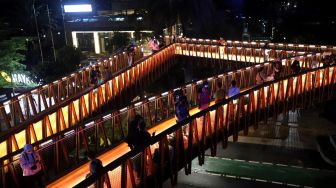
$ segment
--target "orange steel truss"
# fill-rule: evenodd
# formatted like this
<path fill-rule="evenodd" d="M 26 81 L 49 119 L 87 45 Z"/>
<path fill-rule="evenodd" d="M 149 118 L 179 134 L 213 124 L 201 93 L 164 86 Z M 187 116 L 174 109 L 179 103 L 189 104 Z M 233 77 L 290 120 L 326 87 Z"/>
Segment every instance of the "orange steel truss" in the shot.
<path fill-rule="evenodd" d="M 68 81 L 67 89 L 57 89 L 58 93 L 56 98 L 54 85 L 48 86 L 48 92 L 39 90 L 38 104 L 39 108 L 36 107 L 33 95 L 28 95 L 21 98 L 24 103 L 20 102 L 8 103 L 11 111 L 16 113 L 9 113 L 0 103 L 0 115 L 7 129 L 0 133 L 0 155 L 2 182 L 4 188 L 6 184 L 5 174 L 10 173 L 15 184 L 19 185 L 19 178 L 15 169 L 17 157 L 25 143 L 31 143 L 38 148 L 42 147 L 40 151 L 45 161 L 43 165 L 46 175 L 51 168 L 58 172 L 63 171 L 73 164 L 79 164 L 83 159 L 83 150 L 88 150 L 93 148 L 97 151 L 101 151 L 121 141 L 125 135 L 125 126 L 135 113 L 141 113 L 151 127 L 158 124 L 156 122 L 172 117 L 174 109 L 172 91 L 133 104 L 127 108 L 101 115 L 91 123 L 89 118 L 102 113 L 103 108 L 120 107 L 139 91 L 161 75 L 176 63 L 175 56 L 186 56 L 197 57 L 199 62 L 208 62 L 213 63 L 219 60 L 223 64 L 229 61 L 236 61 L 246 66 L 255 65 L 207 79 L 211 82 L 212 93 L 215 89 L 215 81 L 220 79 L 227 90 L 231 79 L 236 79 L 240 87 L 249 91 L 255 84 L 255 77 L 257 69 L 262 66 L 266 67 L 266 71 L 271 70 L 271 64 L 267 62 L 263 64 L 265 56 L 265 49 L 249 47 L 223 46 L 187 43 L 175 43 L 148 57 L 140 59 L 130 67 L 126 67 L 127 59 L 118 61 L 125 63 L 119 68 L 113 69 L 114 73 L 112 77 L 96 87 L 74 87 L 74 82 Z M 287 94 L 279 94 L 280 99 L 285 100 L 283 96 L 293 96 L 297 92 L 301 94 L 296 96 L 291 105 L 283 106 L 279 104 L 277 109 L 284 112 L 288 109 L 296 107 L 299 103 L 312 103 L 317 95 L 320 102 L 330 96 L 335 78 L 335 70 L 331 66 L 332 74 L 325 72 L 321 73 L 322 69 L 318 69 L 314 72 L 306 72 L 314 77 L 314 83 L 307 82 L 302 76 L 295 80 L 289 79 L 288 83 L 299 85 L 288 89 L 272 85 L 261 94 L 249 94 L 249 97 L 268 96 L 268 93 L 283 91 Z M 285 68 L 283 76 L 291 75 L 289 67 L 295 56 L 300 60 L 301 67 L 305 70 L 312 69 L 312 61 L 318 61 L 321 67 L 321 54 L 307 54 L 291 51 L 269 49 L 267 57 L 270 61 L 280 57 Z M 222 106 L 215 116 L 217 124 L 221 121 L 233 121 L 237 120 L 237 124 L 248 121 L 232 116 L 228 116 L 224 113 L 241 109 L 249 109 L 254 112 L 268 105 L 266 101 L 257 101 L 250 104 L 230 104 L 230 108 Z M 215 131 L 216 139 L 212 138 L 212 152 L 216 153 L 214 145 L 218 138 L 220 131 L 212 126 L 212 116 L 206 115 L 202 125 L 207 131 L 199 133 L 196 140 L 204 139 L 204 143 L 200 144 L 199 151 L 204 150 L 206 144 L 204 138 Z M 131 180 L 132 185 L 135 185 L 132 167 L 127 160 L 119 170 L 123 175 L 121 180 L 125 186 Z M 196 89 L 199 82 L 195 82 L 181 87 L 186 93 L 192 106 L 197 104 Z M 241 111 L 247 117 L 255 121 L 254 126 L 256 126 L 259 119 L 250 114 L 248 110 Z M 270 114 L 274 114 L 270 108 L 268 113 L 256 113 L 258 117 L 265 117 Z M 82 83 L 89 83 L 88 76 L 84 79 L 76 81 Z M 307 88 L 309 84 L 313 95 L 307 95 Z M 144 166 L 152 164 L 143 158 Z M 278 95 L 270 97 L 274 101 L 278 100 Z M 167 148 L 166 143 L 161 143 L 160 148 Z M 107 62 L 112 70 L 113 62 Z M 99 68 L 104 68 L 106 64 L 101 63 Z M 69 152 L 75 147 L 75 153 Z M 54 164 L 49 166 L 51 158 Z M 233 64 L 232 69 L 239 67 Z M 305 99 L 306 94 L 311 100 Z M 321 83 L 315 80 L 324 80 Z M 51 157 L 48 162 L 45 158 Z M 85 73 L 90 74 L 90 69 Z M 199 160 L 204 159 L 204 154 Z M 110 180 L 106 175 L 105 180 Z M 175 167 L 170 171 L 176 171 Z M 146 154 L 150 155 L 149 149 Z M 189 126 L 191 131 L 193 126 Z"/>
<path fill-rule="evenodd" d="M 180 168 L 185 168 L 186 175 L 191 173 L 191 162 L 194 157 L 198 157 L 199 164 L 204 164 L 204 156 L 206 148 L 210 148 L 212 157 L 216 155 L 217 142 L 222 142 L 223 147 L 227 146 L 228 136 L 233 135 L 233 141 L 239 140 L 238 132 L 242 130 L 244 135 L 248 135 L 249 125 L 258 128 L 259 121 L 268 121 L 269 116 L 275 118 L 278 114 L 282 114 L 286 115 L 288 111 L 298 107 L 304 108 L 315 102 L 319 102 L 327 100 L 335 90 L 336 78 L 336 66 L 324 67 L 311 70 L 307 70 L 295 75 L 289 75 L 281 79 L 269 82 L 249 88 L 238 95 L 216 103 L 212 101 L 209 107 L 203 110 L 196 108 L 190 110 L 191 117 L 177 124 L 174 117 L 169 118 L 157 124 L 148 130 L 151 134 L 155 130 L 157 134 L 153 139 L 150 145 L 143 149 L 130 151 L 126 143 L 121 143 L 114 149 L 110 150 L 99 156 L 105 166 L 104 170 L 101 174 L 109 178 L 109 182 L 104 185 L 115 187 L 134 187 L 134 177 L 140 178 L 140 182 L 136 183 L 146 186 L 148 176 L 154 177 L 156 186 L 162 186 L 162 181 L 164 176 L 168 176 L 171 180 L 173 186 L 177 181 L 177 173 Z M 93 178 L 84 179 L 82 172 L 76 169 L 47 186 L 49 187 L 68 186 L 83 187 L 91 184 L 96 180 Z M 141 150 L 141 176 L 133 171 L 134 166 L 129 161 Z M 153 145 L 158 144 L 159 160 L 153 166 Z M 175 135 L 171 145 L 173 145 L 174 155 L 170 157 L 168 143 L 169 135 Z M 88 163 L 82 166 L 78 169 L 88 169 Z M 121 172 L 125 172 L 126 168 L 130 168 L 130 175 Z M 72 177 L 76 177 L 73 181 L 69 180 Z M 118 156 L 114 157 L 117 152 Z"/>
<path fill-rule="evenodd" d="M 0 132 L 3 132 L 17 126 L 26 121 L 40 115 L 47 110 L 67 100 L 72 97 L 88 90 L 93 89 L 93 87 L 90 83 L 91 76 L 90 75 L 92 69 L 98 67 L 101 72 L 105 72 L 108 71 L 110 75 L 119 71 L 128 66 L 128 60 L 126 52 L 121 52 L 115 55 L 114 55 L 107 59 L 99 61 L 95 64 L 82 69 L 51 83 L 37 87 L 25 93 L 14 97 L 7 101 L 0 103 Z M 138 60 L 143 57 L 142 46 L 135 47 L 135 51 L 134 59 Z"/>
<path fill-rule="evenodd" d="M 110 114 L 104 116 L 107 117 L 107 122 L 110 117 L 112 121 L 119 118 L 118 123 L 122 117 L 121 113 L 128 113 L 127 117 L 123 116 L 128 120 L 132 118 L 135 112 L 135 111 L 139 110 L 138 113 L 140 112 L 147 120 L 150 126 L 152 126 L 151 120 L 161 119 L 165 119 L 171 117 L 171 115 L 167 116 L 165 114 L 172 114 L 174 104 L 170 101 L 169 101 L 172 97 L 172 90 L 159 96 L 150 98 L 145 101 L 134 103 L 136 104 L 131 105 L 128 109 L 117 112 L 113 112 Z M 266 63 L 257 65 L 226 74 L 227 75 L 221 75 L 207 79 L 210 83 L 211 89 L 213 93 L 215 89 L 215 82 L 222 81 L 226 87 L 231 79 L 237 79 L 239 84 L 242 89 L 246 89 L 250 88 L 255 85 L 254 80 L 255 75 L 257 70 L 260 66 L 264 66 L 265 70 L 270 69 L 270 63 Z M 193 88 L 197 87 L 197 83 L 195 82 L 181 87 L 186 93 L 190 100 L 191 104 L 197 104 L 196 97 L 192 98 L 192 96 L 196 94 Z M 303 65 L 308 66 L 313 59 L 317 59 L 320 57 L 314 56 L 304 57 L 301 61 Z M 207 126 L 210 133 L 212 129 L 208 118 L 207 124 L 201 126 Z M 285 60 L 286 66 L 288 68 L 292 59 Z M 114 124 L 114 126 L 118 126 L 118 131 L 121 131 L 123 136 L 122 128 L 120 128 L 120 124 Z M 98 123 L 96 129 L 100 129 L 101 123 Z M 224 115 L 217 115 L 223 120 Z M 216 138 L 218 138 L 218 132 L 215 128 L 216 135 L 217 134 Z M 149 106 L 154 106 L 154 109 L 149 108 Z M 289 72 L 286 68 L 283 72 Z M 161 114 L 156 113 L 157 111 L 161 111 Z M 166 108 L 162 108 L 162 106 L 166 106 Z M 213 139 L 211 143 L 214 143 Z M 205 137 L 204 133 L 202 136 Z M 160 105 L 156 105 L 159 103 Z M 106 143 L 106 141 L 103 142 Z"/>
<path fill-rule="evenodd" d="M 237 47 L 256 48 L 268 48 L 276 50 L 292 50 L 296 51 L 315 52 L 322 52 L 326 51 L 331 52 L 336 52 L 336 47 L 334 46 L 321 45 L 303 44 L 278 43 L 266 42 L 259 42 L 251 41 L 253 42 L 243 41 L 238 41 L 226 40 L 225 42 L 225 46 Z M 178 37 L 174 39 L 174 37 L 170 36 L 165 36 L 165 42 L 169 44 L 174 43 L 182 43 L 193 44 L 214 45 L 219 45 L 219 40 L 201 39 L 192 38 Z"/>
<path fill-rule="evenodd" d="M 196 53 L 198 56 L 212 60 L 216 58 L 220 59 L 225 64 L 224 60 L 235 61 L 241 61 L 247 65 L 247 63 L 261 63 L 262 55 L 260 48 L 258 54 L 249 54 L 250 59 L 246 55 L 247 50 L 243 49 L 237 50 L 233 49 L 229 50 L 224 48 L 220 53 L 221 48 L 217 48 L 217 51 L 211 51 L 207 48 L 199 48 L 195 45 L 188 45 L 192 48 L 188 50 L 178 44 L 170 46 L 156 54 L 145 59 L 132 66 L 115 73 L 112 80 L 106 81 L 97 87 L 91 87 L 79 92 L 75 95 L 62 101 L 54 100 L 58 97 L 47 97 L 41 94 L 42 102 L 46 107 L 54 101 L 58 102 L 42 111 L 38 111 L 33 105 L 34 101 L 32 95 L 22 99 L 29 99 L 24 103 L 19 102 L 9 104 L 13 113 L 7 114 L 5 108 L 0 108 L 1 113 L 8 130 L 1 132 L 0 143 L 7 139 L 7 145 L 14 143 L 14 147 L 8 147 L 7 152 L 3 153 L 0 157 L 4 156 L 8 153 L 12 153 L 22 148 L 25 143 L 43 143 L 50 136 L 57 133 L 66 131 L 73 126 L 78 124 L 91 115 L 99 112 L 102 107 L 112 103 L 115 106 L 121 105 L 128 100 L 132 94 L 136 93 L 136 89 L 141 90 L 144 86 L 160 76 L 163 72 L 167 71 L 174 63 L 174 55 L 182 53 Z M 295 54 L 291 52 L 274 52 L 274 56 L 280 53 L 286 56 L 291 56 Z M 36 140 L 30 135 L 31 131 L 37 132 Z M 31 113 L 30 108 L 37 115 L 30 117 L 26 115 Z M 20 142 L 14 134 L 27 135 L 24 137 L 20 136 Z M 13 120 L 17 120 L 18 125 L 12 126 Z M 28 131 L 28 126 L 31 129 Z"/>

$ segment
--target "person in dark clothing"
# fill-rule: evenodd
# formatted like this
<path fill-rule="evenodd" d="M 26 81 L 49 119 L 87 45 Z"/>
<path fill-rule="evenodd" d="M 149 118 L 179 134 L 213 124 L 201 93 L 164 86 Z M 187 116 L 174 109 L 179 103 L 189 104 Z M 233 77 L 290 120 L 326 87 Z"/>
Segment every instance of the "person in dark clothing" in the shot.
<path fill-rule="evenodd" d="M 138 123 L 138 126 L 139 130 L 137 135 L 136 136 L 136 142 L 134 142 L 134 146 L 137 147 L 142 147 L 149 143 L 150 143 L 151 139 L 151 135 L 150 134 L 146 129 L 146 124 L 142 118 L 141 118 Z"/>
<path fill-rule="evenodd" d="M 273 76 L 275 80 L 280 78 L 282 70 L 282 64 L 280 60 L 276 61 L 273 63 L 273 70 L 271 76 Z"/>
<path fill-rule="evenodd" d="M 97 174 L 103 170 L 103 166 L 101 160 L 97 159 L 92 151 L 88 151 L 86 154 L 89 161 L 91 161 L 90 164 L 89 169 L 90 171 L 88 175 L 87 173 L 87 178 L 91 176 L 96 176 Z M 95 183 L 95 187 L 100 187 L 100 186 L 102 183 L 102 176 L 100 179 L 99 177 Z"/>
<path fill-rule="evenodd" d="M 96 78 L 96 84 L 101 84 L 102 82 L 102 75 L 100 71 L 98 65 L 95 69 L 96 75 L 95 74 Z"/>
<path fill-rule="evenodd" d="M 134 143 L 136 142 L 136 138 L 139 131 L 139 127 L 138 124 L 141 118 L 142 120 L 142 117 L 141 116 L 137 114 L 132 121 L 129 122 L 128 129 L 128 134 L 126 138 L 126 142 L 127 142 L 129 147 L 132 149 L 134 148 Z"/>
<path fill-rule="evenodd" d="M 99 172 L 101 172 L 102 171 L 104 167 L 103 166 L 103 162 L 102 164 L 101 160 L 97 159 L 95 155 L 92 151 L 88 151 L 87 153 L 86 151 L 86 155 L 89 161 L 91 161 L 90 164 L 90 171 L 86 176 L 86 178 L 93 176 L 97 176 Z M 99 178 L 96 179 L 98 180 L 94 183 L 94 187 L 101 187 L 103 180 L 104 177 L 103 176 Z"/>
<path fill-rule="evenodd" d="M 211 99 L 210 92 L 210 91 L 208 83 L 206 82 L 203 87 L 201 93 L 199 95 L 199 109 L 204 109 L 208 107 L 210 103 L 210 97 Z"/>
<path fill-rule="evenodd" d="M 291 70 L 294 71 L 292 72 L 296 74 L 300 72 L 301 68 L 300 69 L 300 64 L 298 60 L 294 60 L 291 66 Z"/>
<path fill-rule="evenodd" d="M 105 81 L 110 79 L 111 77 L 111 73 L 108 66 L 106 66 L 104 72 L 104 79 Z"/>
<path fill-rule="evenodd" d="M 95 174 L 103 169 L 102 163 L 99 159 L 95 158 L 95 154 L 91 151 L 89 151 L 88 150 L 87 155 L 88 160 L 92 161 L 90 163 L 90 171 L 89 175 L 95 175 Z"/>
<path fill-rule="evenodd" d="M 189 117 L 189 107 L 187 97 L 184 95 L 183 94 L 181 90 L 177 90 L 176 93 L 177 91 L 177 93 L 174 100 L 175 100 L 175 113 L 177 121 L 177 122 L 181 121 L 186 118 Z"/>
<path fill-rule="evenodd" d="M 149 143 L 151 135 L 146 131 L 146 124 L 142 116 L 141 116 L 137 114 L 133 120 L 129 123 L 128 132 L 128 136 L 126 137 L 126 141 L 131 149 L 142 146 L 148 143 Z M 153 135 L 155 134 L 154 132 Z"/>
<path fill-rule="evenodd" d="M 97 81 L 97 73 L 94 68 L 91 68 L 90 74 L 91 82 L 92 85 L 96 85 Z"/>

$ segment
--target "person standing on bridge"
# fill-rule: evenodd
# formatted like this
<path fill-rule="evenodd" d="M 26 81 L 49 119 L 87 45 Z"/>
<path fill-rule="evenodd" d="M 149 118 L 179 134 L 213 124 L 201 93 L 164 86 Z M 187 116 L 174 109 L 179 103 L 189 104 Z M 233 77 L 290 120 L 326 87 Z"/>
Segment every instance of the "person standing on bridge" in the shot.
<path fill-rule="evenodd" d="M 96 176 L 97 174 L 98 173 L 102 171 L 103 169 L 102 161 L 96 158 L 94 152 L 90 151 L 89 150 L 86 154 L 88 159 L 90 162 L 89 170 L 90 170 L 89 174 L 87 174 L 87 178 L 91 176 Z M 100 177 L 99 177 L 95 183 L 95 187 L 100 188 L 98 187 L 102 187 L 103 182 L 103 178 L 104 176 Z"/>
<path fill-rule="evenodd" d="M 280 78 L 281 77 L 282 69 L 282 64 L 280 59 L 277 59 L 277 61 L 273 62 L 272 69 L 271 78 L 272 76 L 275 80 Z"/>
<path fill-rule="evenodd" d="M 265 72 L 264 73 L 264 69 L 265 68 L 261 67 L 257 70 L 256 79 L 255 77 L 256 83 L 257 85 L 262 84 L 267 81 L 267 76 Z"/>
<path fill-rule="evenodd" d="M 104 80 L 106 81 L 110 79 L 111 77 L 111 73 L 108 66 L 106 66 L 104 72 Z"/>
<path fill-rule="evenodd" d="M 176 121 L 178 122 L 183 120 L 184 119 L 189 117 L 189 107 L 187 98 L 184 94 L 183 96 L 183 91 L 179 89 L 174 92 L 175 98 L 174 96 L 175 106 L 175 111 Z"/>
<path fill-rule="evenodd" d="M 236 95 L 240 93 L 240 91 L 239 87 L 236 86 L 236 82 L 237 81 L 233 80 L 232 79 L 231 86 L 228 91 L 228 98 L 229 98 Z"/>
<path fill-rule="evenodd" d="M 154 53 L 158 51 L 159 51 L 159 43 L 157 39 L 154 39 L 152 47 L 152 53 Z"/>
<path fill-rule="evenodd" d="M 96 78 L 97 76 L 96 80 L 97 80 L 96 86 L 98 83 L 98 85 L 102 83 L 103 82 L 102 77 L 101 70 L 100 72 L 99 66 L 96 66 L 95 71 L 96 73 Z"/>
<path fill-rule="evenodd" d="M 24 150 L 21 154 L 20 159 L 20 165 L 23 171 L 23 175 L 25 180 L 25 186 L 23 187 L 35 187 L 35 182 L 37 182 L 40 188 L 44 187 L 42 180 L 42 171 L 41 158 L 38 152 L 36 152 L 31 144 L 27 144 L 24 146 Z"/>
<path fill-rule="evenodd" d="M 222 46 L 226 45 L 226 41 L 221 37 L 220 38 L 218 41 L 218 45 Z"/>
<path fill-rule="evenodd" d="M 126 138 L 126 142 L 127 142 L 129 147 L 132 149 L 143 146 L 150 142 L 151 137 L 149 133 L 146 130 L 146 124 L 143 117 L 137 114 L 134 118 L 129 124 L 128 129 L 128 135 Z M 154 131 L 153 135 L 153 137 L 155 133 Z"/>
<path fill-rule="evenodd" d="M 202 88 L 201 93 L 199 95 L 199 109 L 203 110 L 204 109 L 208 107 L 210 103 L 210 92 L 208 83 L 205 81 Z"/>
<path fill-rule="evenodd" d="M 128 134 L 126 138 L 126 142 L 127 142 L 129 147 L 132 149 L 134 149 L 134 144 L 136 141 L 137 134 L 139 129 L 138 127 L 138 123 L 142 117 L 141 116 L 137 114 L 138 115 L 135 115 L 134 119 L 131 120 L 128 124 Z"/>
<path fill-rule="evenodd" d="M 127 49 L 127 54 L 128 62 L 128 66 L 131 66 L 133 64 L 134 58 L 134 48 L 131 46 L 130 45 Z"/>
<path fill-rule="evenodd" d="M 222 82 L 220 81 L 217 82 L 217 87 L 215 95 L 215 99 L 216 103 L 224 99 L 225 97 L 225 91 L 222 87 Z"/>
<path fill-rule="evenodd" d="M 97 72 L 96 72 L 94 67 L 91 67 L 90 76 L 91 81 L 91 85 L 96 85 L 97 81 Z"/>
<path fill-rule="evenodd" d="M 298 59 L 295 59 L 292 64 L 291 67 L 291 69 L 294 74 L 298 74 L 301 70 L 300 63 Z"/>

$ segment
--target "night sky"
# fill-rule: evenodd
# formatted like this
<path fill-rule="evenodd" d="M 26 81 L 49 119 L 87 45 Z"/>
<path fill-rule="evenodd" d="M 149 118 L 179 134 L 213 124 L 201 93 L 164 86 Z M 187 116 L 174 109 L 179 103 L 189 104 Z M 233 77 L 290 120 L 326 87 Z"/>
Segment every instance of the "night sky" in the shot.
<path fill-rule="evenodd" d="M 324 0 L 317 1 L 305 0 L 191 0 L 160 0 L 160 2 L 174 2 L 184 7 L 191 8 L 190 15 L 181 15 L 181 20 L 188 20 L 188 23 L 182 23 L 186 26 L 189 26 L 189 20 L 193 23 L 193 29 L 200 31 L 204 28 L 208 28 L 206 32 L 196 36 L 202 36 L 207 35 L 210 37 L 216 37 L 222 34 L 227 37 L 237 37 L 241 36 L 242 28 L 243 23 L 248 22 L 252 33 L 254 27 L 259 27 L 256 21 L 261 20 L 265 21 L 269 33 L 271 28 L 275 27 L 281 38 L 285 37 L 289 40 L 303 40 L 298 37 L 301 33 L 304 42 L 317 43 L 327 43 L 336 44 L 336 39 L 334 35 L 336 31 L 336 14 L 330 1 Z M 8 22 L 16 27 L 16 19 L 20 17 L 20 12 L 24 7 L 20 6 L 20 2 L 30 0 L 0 0 L 1 23 Z M 36 0 L 37 4 L 48 2 L 50 8 L 51 8 L 54 15 L 60 12 L 59 0 Z M 100 0 L 96 0 L 96 7 L 108 7 L 106 1 Z M 226 33 L 240 32 L 236 36 L 225 35 Z M 226 32 L 224 26 L 231 31 Z M 183 16 L 187 16 L 188 19 L 184 19 Z M 214 33 L 219 30 L 221 33 Z M 142 0 L 144 2 L 151 0 Z M 223 29 L 219 29 L 222 25 Z"/>

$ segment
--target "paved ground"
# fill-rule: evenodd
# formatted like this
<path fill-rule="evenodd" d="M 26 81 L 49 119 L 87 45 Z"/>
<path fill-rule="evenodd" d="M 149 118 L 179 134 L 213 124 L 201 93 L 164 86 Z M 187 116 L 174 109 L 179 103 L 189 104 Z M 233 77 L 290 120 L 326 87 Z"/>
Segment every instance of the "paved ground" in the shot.
<path fill-rule="evenodd" d="M 234 143 L 231 138 L 227 149 L 221 149 L 221 144 L 218 143 L 217 158 L 212 158 L 206 157 L 204 166 L 200 167 L 196 158 L 194 161 L 191 175 L 184 175 L 184 170 L 180 170 L 178 184 L 176 187 L 259 187 L 280 187 L 279 183 L 284 183 L 293 184 L 286 186 L 305 185 L 311 187 L 336 187 L 336 168 L 329 165 L 323 161 L 316 149 L 315 137 L 319 135 L 336 134 L 336 125 L 328 120 L 319 116 L 323 108 L 315 108 L 311 110 L 298 111 L 289 113 L 287 117 L 279 116 L 275 122 L 261 123 L 257 130 L 250 129 L 248 137 L 240 135 L 238 141 Z M 164 187 L 170 187 L 170 182 L 166 181 Z M 237 176 L 245 179 L 237 179 Z M 211 151 L 207 151 L 208 156 Z"/>
<path fill-rule="evenodd" d="M 198 167 L 198 161 L 194 159 L 194 165 L 193 172 L 200 174 L 208 174 L 208 173 L 221 175 L 238 176 L 238 177 L 253 180 L 262 180 L 276 184 L 281 184 L 279 183 L 287 184 L 304 186 L 308 186 L 319 187 L 317 186 L 325 187 L 329 186 L 332 187 L 336 187 L 336 171 L 314 169 L 310 168 L 303 168 L 300 166 L 291 166 L 280 164 L 252 161 L 237 160 L 233 160 L 225 158 L 211 157 L 206 157 L 204 165 Z"/>
<path fill-rule="evenodd" d="M 225 188 L 243 188 L 247 187 L 254 188 L 279 188 L 284 186 L 280 185 L 265 182 L 253 181 L 232 178 L 220 176 L 221 175 L 212 175 L 204 174 L 192 173 L 191 175 L 185 176 L 184 171 L 180 171 L 179 174 L 178 185 L 174 186 L 177 188 Z M 171 187 L 170 181 L 166 181 L 163 186 L 165 188 Z"/>
<path fill-rule="evenodd" d="M 236 159 L 245 160 L 259 161 L 278 164 L 284 164 L 294 166 L 300 166 L 308 168 L 314 168 L 325 169 L 336 170 L 336 168 L 329 165 L 323 161 L 319 154 L 316 150 L 304 149 L 295 149 L 278 146 L 274 146 L 257 144 L 241 143 L 237 142 L 235 143 L 229 142 L 228 147 L 226 150 L 220 149 L 222 145 L 218 145 L 217 157 Z M 207 151 L 207 154 L 210 155 L 210 151 Z"/>

